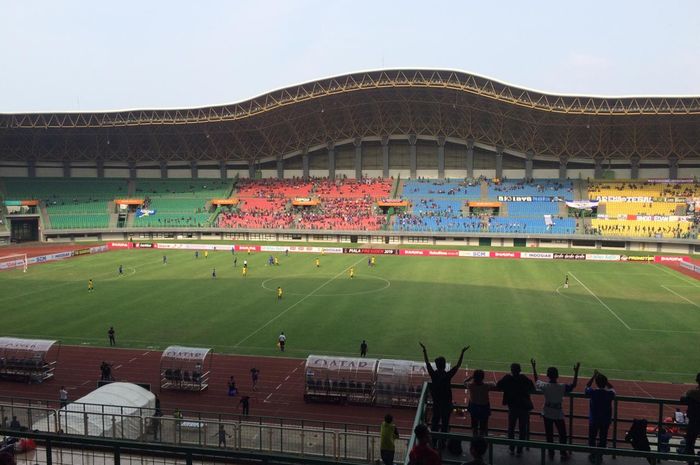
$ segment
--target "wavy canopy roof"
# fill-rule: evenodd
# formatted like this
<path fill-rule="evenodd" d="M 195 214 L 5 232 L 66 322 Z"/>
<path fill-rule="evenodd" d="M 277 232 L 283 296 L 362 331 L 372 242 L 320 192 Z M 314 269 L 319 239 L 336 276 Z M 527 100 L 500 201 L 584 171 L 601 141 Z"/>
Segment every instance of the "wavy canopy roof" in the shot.
<path fill-rule="evenodd" d="M 603 97 L 556 95 L 520 88 L 468 73 L 443 70 L 384 70 L 355 73 L 311 82 L 275 91 L 236 104 L 186 109 L 136 110 L 90 113 L 40 113 L 0 115 L 0 151 L 3 159 L 88 160 L 240 160 L 253 161 L 305 150 L 310 147 L 342 140 L 403 134 L 426 135 L 478 142 L 517 151 L 567 158 L 700 158 L 700 97 Z"/>

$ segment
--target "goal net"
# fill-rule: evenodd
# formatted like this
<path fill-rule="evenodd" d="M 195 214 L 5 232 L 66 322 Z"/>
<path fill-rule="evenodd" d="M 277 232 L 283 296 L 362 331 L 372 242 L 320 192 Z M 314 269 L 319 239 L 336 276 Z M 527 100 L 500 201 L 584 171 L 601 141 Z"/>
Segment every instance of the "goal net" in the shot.
<path fill-rule="evenodd" d="M 0 271 L 5 270 L 18 269 L 22 269 L 23 272 L 27 272 L 28 263 L 27 254 L 15 254 L 11 255 L 0 256 Z"/>

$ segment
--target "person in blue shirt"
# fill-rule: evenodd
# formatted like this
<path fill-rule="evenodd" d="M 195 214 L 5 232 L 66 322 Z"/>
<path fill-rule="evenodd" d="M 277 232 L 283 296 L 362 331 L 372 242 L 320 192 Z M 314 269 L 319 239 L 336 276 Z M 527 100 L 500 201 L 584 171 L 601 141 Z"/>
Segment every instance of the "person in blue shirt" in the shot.
<path fill-rule="evenodd" d="M 615 397 L 615 392 L 607 377 L 595 369 L 593 375 L 587 383 L 584 393 L 590 399 L 589 406 L 589 423 L 588 440 L 589 446 L 603 448 L 607 447 L 607 440 L 608 432 L 612 419 L 612 404 Z M 592 463 L 596 463 L 599 458 L 594 454 L 590 454 L 589 459 Z M 595 383 L 596 387 L 591 386 Z"/>

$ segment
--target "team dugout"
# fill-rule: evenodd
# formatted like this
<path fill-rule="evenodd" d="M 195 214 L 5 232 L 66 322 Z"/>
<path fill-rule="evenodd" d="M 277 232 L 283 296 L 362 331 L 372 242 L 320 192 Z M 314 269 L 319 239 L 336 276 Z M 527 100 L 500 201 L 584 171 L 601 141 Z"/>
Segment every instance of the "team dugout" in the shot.
<path fill-rule="evenodd" d="M 179 346 L 170 346 L 164 350 L 161 359 L 160 365 L 161 385 L 161 389 L 175 390 L 198 391 L 204 390 L 208 387 L 213 355 L 212 349 L 206 348 L 198 348 Z"/>
<path fill-rule="evenodd" d="M 26 339 L 9 337 L 0 337 L 0 378 L 13 381 L 40 383 L 53 377 L 60 349 L 60 342 L 52 340 Z"/>

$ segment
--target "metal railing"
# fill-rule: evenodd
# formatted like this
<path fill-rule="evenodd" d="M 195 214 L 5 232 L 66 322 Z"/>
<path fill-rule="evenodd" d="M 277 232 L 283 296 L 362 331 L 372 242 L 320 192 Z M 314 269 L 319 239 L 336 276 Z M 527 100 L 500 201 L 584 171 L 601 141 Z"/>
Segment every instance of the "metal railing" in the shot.
<path fill-rule="evenodd" d="M 115 440 L 129 440 L 144 443 L 170 444 L 191 447 L 216 447 L 222 449 L 326 458 L 332 460 L 351 460 L 372 463 L 380 456 L 379 449 L 380 444 L 377 428 L 366 425 L 359 429 L 351 429 L 361 425 L 346 425 L 340 428 L 316 427 L 305 424 L 292 425 L 284 423 L 284 419 L 279 419 L 280 424 L 244 417 L 237 420 L 221 420 L 214 418 L 143 416 L 98 411 L 94 405 L 79 405 L 80 410 L 53 409 L 43 407 L 0 404 L 0 414 L 16 417 L 25 430 L 59 434 L 66 437 L 96 437 Z M 407 449 L 407 439 L 396 441 L 396 454 L 405 454 Z M 24 436 L 26 431 L 19 432 L 15 430 L 13 434 Z"/>
<path fill-rule="evenodd" d="M 645 455 L 638 451 L 623 448 L 625 443 L 624 436 L 634 419 L 644 418 L 653 431 L 650 445 L 658 447 L 662 442 L 662 428 L 679 427 L 676 423 L 664 421 L 667 417 L 672 417 L 676 406 L 684 405 L 680 400 L 657 398 L 645 398 L 630 396 L 616 396 L 613 402 L 613 415 L 610 430 L 610 438 L 611 448 L 607 449 L 592 448 L 586 445 L 575 445 L 574 442 L 579 441 L 585 443 L 588 439 L 587 431 L 589 399 L 584 393 L 570 393 L 565 401 L 564 412 L 567 424 L 567 450 L 615 456 L 631 456 L 661 459 L 688 459 L 680 454 L 654 453 L 659 455 Z M 426 422 L 429 407 L 428 394 L 430 382 L 425 382 L 422 388 L 419 403 L 414 420 L 414 428 L 417 424 Z M 521 441 L 504 439 L 503 435 L 507 432 L 505 428 L 490 427 L 488 440 L 492 449 L 493 444 L 508 445 L 518 445 Z M 435 438 L 453 438 L 470 441 L 471 437 L 465 434 L 469 427 L 453 421 L 450 425 L 455 434 L 431 433 Z M 529 440 L 523 442 L 527 447 L 541 449 L 544 458 L 544 451 L 563 448 L 556 444 Z M 634 404 L 636 414 L 634 418 L 621 416 L 620 412 L 629 404 Z M 496 417 L 507 418 L 508 409 L 492 405 L 491 410 Z M 529 427 L 527 437 L 543 440 L 545 432 Z M 416 437 L 412 434 L 408 444 L 409 451 L 413 446 Z M 454 404 L 457 411 L 466 411 L 466 405 Z M 452 385 L 452 389 L 464 389 L 464 385 Z M 538 410 L 534 409 L 530 416 L 539 416 Z M 543 397 L 537 392 L 532 395 L 536 399 Z M 578 433 L 582 428 L 586 434 Z M 490 434 L 495 432 L 497 436 Z"/>

